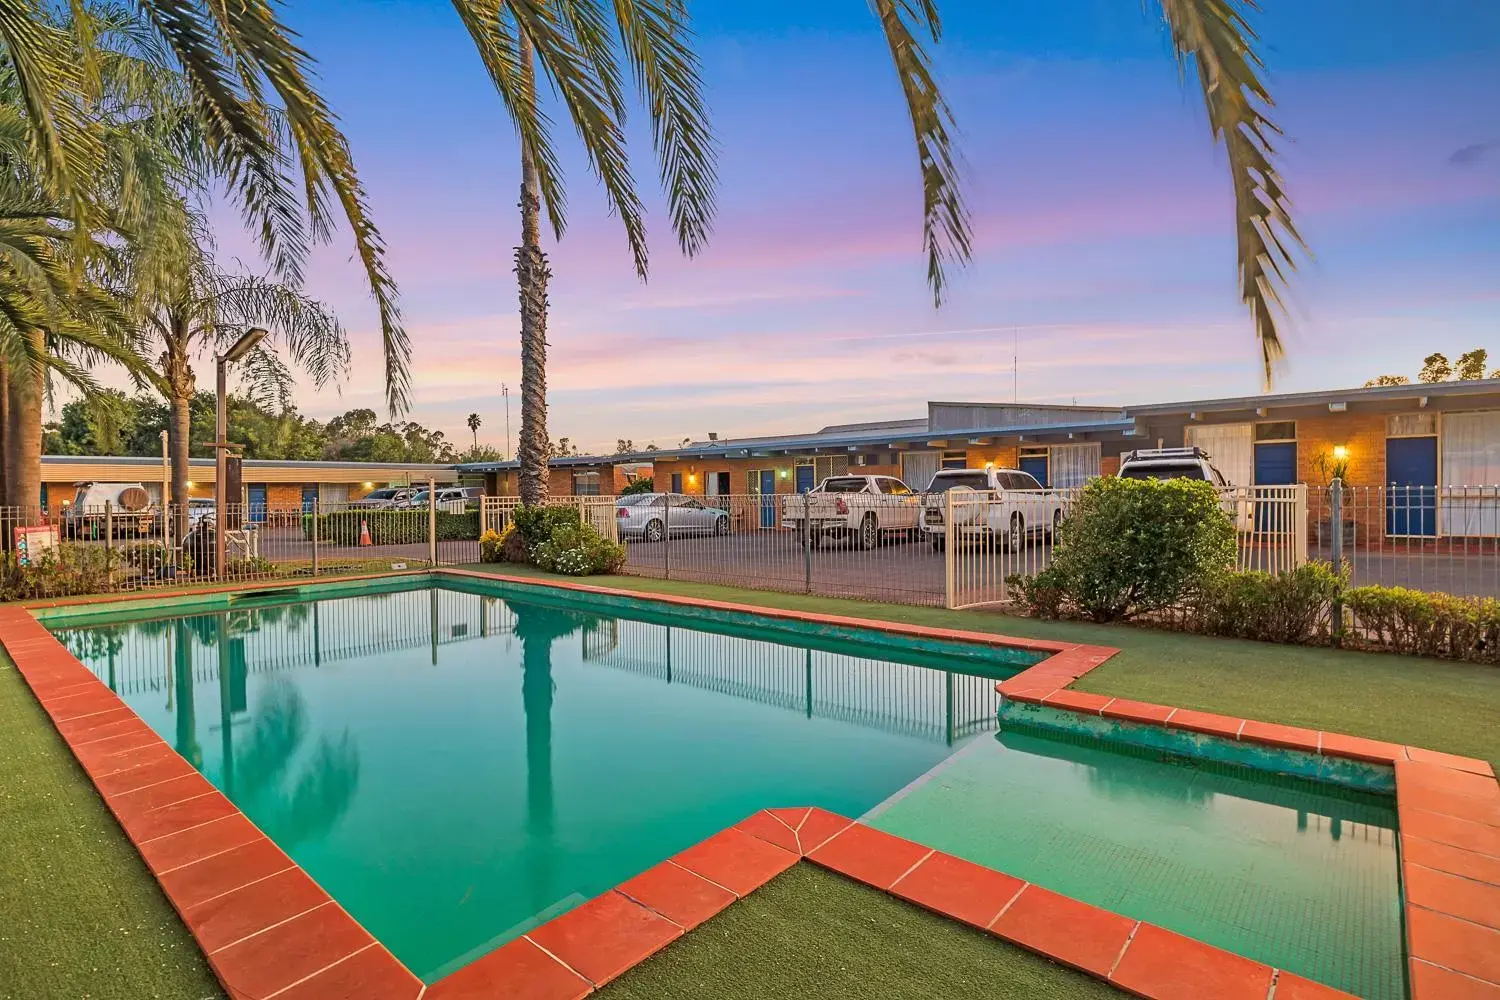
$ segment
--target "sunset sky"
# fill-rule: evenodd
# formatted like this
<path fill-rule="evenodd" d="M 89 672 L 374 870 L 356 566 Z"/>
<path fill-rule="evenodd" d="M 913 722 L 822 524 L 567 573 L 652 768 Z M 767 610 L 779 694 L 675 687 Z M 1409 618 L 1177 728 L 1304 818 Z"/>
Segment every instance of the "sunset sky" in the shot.
<path fill-rule="evenodd" d="M 1013 341 L 1019 345 L 1019 398 L 1047 402 L 1138 402 L 1248 393 L 1259 390 L 1258 349 L 1234 288 L 1232 206 L 1222 154 L 1212 146 L 1198 96 L 1180 82 L 1162 30 L 1136 0 L 943 0 L 948 32 L 938 54 L 941 78 L 961 123 L 976 241 L 974 264 L 954 277 L 951 301 L 935 312 L 923 280 L 917 180 L 904 108 L 876 23 L 862 0 L 720 0 L 693 3 L 721 160 L 720 213 L 711 249 L 694 262 L 680 259 L 667 229 L 638 115 L 638 175 L 652 202 L 653 268 L 649 285 L 635 280 L 622 236 L 573 141 L 565 141 L 571 228 L 551 253 L 551 433 L 610 451 L 617 437 L 668 445 L 684 437 L 806 430 L 837 421 L 920 416 L 925 399 L 1011 399 Z M 1286 138 L 1283 167 L 1312 256 L 1296 276 L 1280 391 L 1356 385 L 1383 371 L 1415 372 L 1424 353 L 1487 346 L 1500 364 L 1500 3 L 1471 0 L 1270 0 L 1256 22 Z M 481 413 L 480 439 L 501 446 L 505 434 L 500 384 L 519 382 L 512 248 L 517 240 L 515 136 L 450 5 L 439 0 L 293 0 L 285 14 L 319 60 L 326 95 L 342 119 L 389 247 L 415 352 L 415 418 L 467 443 L 466 414 Z M 303 393 L 301 410 L 316 417 L 382 401 L 378 327 L 345 241 L 317 255 L 309 289 L 337 307 L 356 339 L 357 371 L 342 392 Z"/>

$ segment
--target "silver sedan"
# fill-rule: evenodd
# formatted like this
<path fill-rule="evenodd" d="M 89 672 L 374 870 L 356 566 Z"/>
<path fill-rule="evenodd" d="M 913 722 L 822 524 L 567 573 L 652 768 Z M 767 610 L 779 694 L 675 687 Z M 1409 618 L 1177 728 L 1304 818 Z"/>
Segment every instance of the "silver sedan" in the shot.
<path fill-rule="evenodd" d="M 638 538 L 650 542 L 660 541 L 667 536 L 669 528 L 672 536 L 697 535 L 722 535 L 728 533 L 730 526 L 729 511 L 706 505 L 696 498 L 677 493 L 645 493 L 621 497 L 616 503 L 617 526 L 621 536 Z"/>

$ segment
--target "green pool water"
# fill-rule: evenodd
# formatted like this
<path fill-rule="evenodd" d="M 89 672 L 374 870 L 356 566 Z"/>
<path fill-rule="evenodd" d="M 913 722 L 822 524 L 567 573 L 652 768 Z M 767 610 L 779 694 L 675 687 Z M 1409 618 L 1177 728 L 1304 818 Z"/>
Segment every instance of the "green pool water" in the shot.
<path fill-rule="evenodd" d="M 811 804 L 871 821 L 902 835 L 1372 998 L 1403 995 L 1393 810 L 1388 800 L 1211 764 L 1195 768 L 1097 744 L 997 732 L 995 683 L 1037 660 L 1024 651 L 922 643 L 841 629 L 794 626 L 754 616 L 665 610 L 646 601 L 551 595 L 541 589 L 409 581 L 322 598 L 267 595 L 206 607 L 51 618 L 56 634 L 419 976 L 431 982 L 506 941 L 765 806 Z"/>

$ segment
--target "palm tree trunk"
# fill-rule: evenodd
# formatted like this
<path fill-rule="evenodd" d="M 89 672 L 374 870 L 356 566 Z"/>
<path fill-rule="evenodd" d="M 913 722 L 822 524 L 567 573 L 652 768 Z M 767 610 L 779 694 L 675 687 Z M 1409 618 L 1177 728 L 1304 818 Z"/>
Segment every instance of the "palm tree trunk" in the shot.
<path fill-rule="evenodd" d="M 8 493 L 11 464 L 10 458 L 9 415 L 9 386 L 7 369 L 4 362 L 0 360 L 0 510 L 8 504 Z M 8 550 L 9 541 L 0 537 L 0 550 Z"/>
<path fill-rule="evenodd" d="M 171 502 L 175 507 L 173 537 L 180 542 L 188 531 L 189 466 L 190 448 L 191 404 L 195 390 L 194 374 L 188 364 L 184 342 L 176 348 L 170 346 L 163 359 L 169 390 L 169 457 L 171 469 Z"/>
<path fill-rule="evenodd" d="M 522 503 L 528 505 L 545 504 L 548 492 L 548 440 L 546 404 L 546 353 L 547 283 L 550 276 L 545 255 L 540 248 L 540 190 L 536 163 L 523 143 L 521 161 L 521 243 L 515 255 L 519 294 L 521 333 L 521 425 L 517 451 L 519 470 L 519 495 Z M 523 31 L 520 43 L 520 58 L 530 100 L 535 101 L 534 51 L 530 40 Z"/>
<path fill-rule="evenodd" d="M 21 524 L 39 524 L 41 517 L 41 481 L 42 415 L 45 378 L 41 371 L 18 370 L 9 373 L 9 411 L 7 415 L 6 436 L 7 498 L 13 506 L 20 508 Z M 44 346 L 44 333 L 36 330 L 26 333 L 39 355 Z"/>

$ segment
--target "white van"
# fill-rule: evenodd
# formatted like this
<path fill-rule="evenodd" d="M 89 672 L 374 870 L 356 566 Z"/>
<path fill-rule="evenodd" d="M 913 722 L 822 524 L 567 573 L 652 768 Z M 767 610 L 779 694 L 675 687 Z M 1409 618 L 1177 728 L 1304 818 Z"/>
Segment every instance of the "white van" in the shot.
<path fill-rule="evenodd" d="M 107 522 L 112 522 L 115 535 L 149 536 L 155 529 L 159 511 L 141 482 L 84 482 L 76 484 L 75 496 L 65 508 L 62 517 L 62 535 L 67 538 L 102 537 Z"/>

